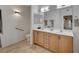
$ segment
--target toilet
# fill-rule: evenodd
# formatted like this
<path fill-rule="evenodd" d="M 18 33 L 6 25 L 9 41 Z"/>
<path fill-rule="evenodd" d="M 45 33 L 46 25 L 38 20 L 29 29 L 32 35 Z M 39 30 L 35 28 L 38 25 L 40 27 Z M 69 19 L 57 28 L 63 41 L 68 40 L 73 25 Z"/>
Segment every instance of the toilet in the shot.
<path fill-rule="evenodd" d="M 24 39 L 26 39 L 26 43 L 31 46 L 29 47 L 31 48 L 36 48 L 36 46 L 34 44 L 30 45 L 30 34 L 26 34 L 26 38 Z"/>
<path fill-rule="evenodd" d="M 27 43 L 30 43 L 30 34 L 26 34 L 26 39 Z"/>

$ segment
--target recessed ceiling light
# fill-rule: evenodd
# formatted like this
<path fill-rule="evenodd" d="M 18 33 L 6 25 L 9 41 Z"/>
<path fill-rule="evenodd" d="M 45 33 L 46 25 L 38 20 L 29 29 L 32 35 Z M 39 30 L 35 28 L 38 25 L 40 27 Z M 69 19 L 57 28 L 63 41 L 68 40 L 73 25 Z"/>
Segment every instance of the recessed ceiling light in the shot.
<path fill-rule="evenodd" d="M 49 7 L 50 6 L 46 6 L 44 8 L 43 6 L 40 10 L 42 11 L 40 12 L 46 12 L 50 10 Z"/>

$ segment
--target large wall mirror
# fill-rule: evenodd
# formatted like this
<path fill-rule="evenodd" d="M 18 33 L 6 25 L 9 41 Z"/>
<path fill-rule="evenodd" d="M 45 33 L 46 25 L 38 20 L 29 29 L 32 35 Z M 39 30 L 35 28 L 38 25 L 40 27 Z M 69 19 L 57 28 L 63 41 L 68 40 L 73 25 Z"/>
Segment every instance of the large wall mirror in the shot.
<path fill-rule="evenodd" d="M 65 7 L 64 5 L 64 8 L 57 8 L 57 6 L 55 5 L 42 5 L 44 6 L 40 6 L 39 10 L 42 10 L 40 9 L 47 6 L 49 8 L 45 9 L 45 12 L 44 10 L 39 12 L 40 13 L 34 14 L 34 24 L 41 24 L 45 27 L 50 28 L 64 30 L 72 30 L 73 25 L 72 27 L 73 23 L 72 18 L 73 15 L 72 14 L 72 6 L 67 6 Z M 41 12 L 43 15 L 40 15 Z M 46 12 L 46 10 L 47 10 L 47 11 Z M 40 20 L 41 20 L 41 21 L 40 22 Z"/>
<path fill-rule="evenodd" d="M 68 16 L 63 16 L 64 20 L 64 29 L 71 30 L 72 30 L 72 15 L 66 15 Z"/>

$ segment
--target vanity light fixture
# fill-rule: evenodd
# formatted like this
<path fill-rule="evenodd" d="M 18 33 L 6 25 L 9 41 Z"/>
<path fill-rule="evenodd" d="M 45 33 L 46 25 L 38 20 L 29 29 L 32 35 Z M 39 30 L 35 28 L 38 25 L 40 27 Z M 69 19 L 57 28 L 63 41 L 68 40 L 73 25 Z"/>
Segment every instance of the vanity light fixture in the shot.
<path fill-rule="evenodd" d="M 15 15 L 17 12 L 19 15 L 20 11 L 21 10 L 16 10 L 18 9 L 14 10 Z"/>
<path fill-rule="evenodd" d="M 18 9 L 15 9 L 14 12 L 16 16 L 20 16 L 20 12 L 22 12 Z"/>
<path fill-rule="evenodd" d="M 20 12 L 15 11 L 15 14 Z"/>

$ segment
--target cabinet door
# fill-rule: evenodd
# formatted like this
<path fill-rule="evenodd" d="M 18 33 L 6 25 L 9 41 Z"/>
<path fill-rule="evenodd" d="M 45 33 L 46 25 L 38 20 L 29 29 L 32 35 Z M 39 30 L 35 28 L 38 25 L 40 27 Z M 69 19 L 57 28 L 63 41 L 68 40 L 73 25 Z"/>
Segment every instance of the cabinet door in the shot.
<path fill-rule="evenodd" d="M 59 43 L 59 52 L 62 53 L 62 52 L 65 53 L 69 52 L 73 52 L 73 41 L 72 37 L 66 36 L 60 36 Z"/>
<path fill-rule="evenodd" d="M 33 31 L 33 43 L 38 43 L 37 36 L 38 31 L 37 33 L 37 31 Z"/>
<path fill-rule="evenodd" d="M 44 45 L 42 45 L 46 48 L 48 48 L 48 44 L 47 33 L 45 32 L 43 33 L 43 37 Z"/>
<path fill-rule="evenodd" d="M 38 44 L 42 46 L 43 46 L 43 32 L 39 31 L 38 32 L 37 36 Z"/>
<path fill-rule="evenodd" d="M 58 35 L 54 34 L 48 34 L 49 47 L 50 50 L 53 51 L 57 52 L 58 50 Z"/>

